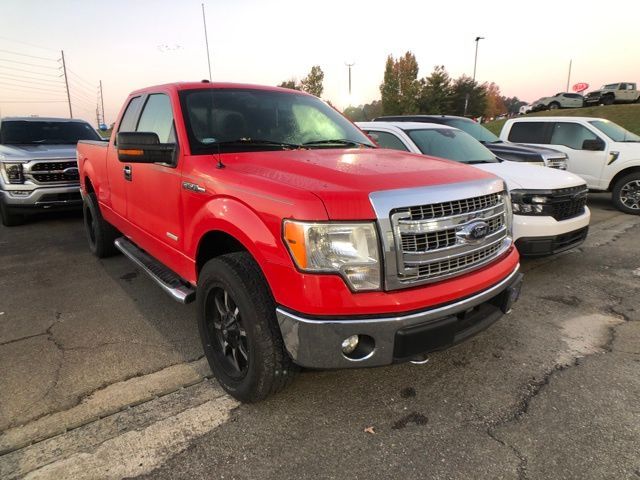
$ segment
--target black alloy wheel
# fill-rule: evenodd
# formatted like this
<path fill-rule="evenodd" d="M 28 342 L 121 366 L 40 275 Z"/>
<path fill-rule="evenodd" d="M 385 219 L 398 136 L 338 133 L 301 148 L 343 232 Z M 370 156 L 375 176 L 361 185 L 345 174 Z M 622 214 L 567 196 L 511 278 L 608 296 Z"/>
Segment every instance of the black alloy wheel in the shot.
<path fill-rule="evenodd" d="M 242 315 L 238 306 L 227 290 L 223 287 L 217 287 L 211 289 L 208 293 L 205 305 L 205 317 L 208 339 L 225 373 L 231 378 L 240 379 L 246 376 L 250 360 L 248 344 L 246 331 L 242 321 Z"/>

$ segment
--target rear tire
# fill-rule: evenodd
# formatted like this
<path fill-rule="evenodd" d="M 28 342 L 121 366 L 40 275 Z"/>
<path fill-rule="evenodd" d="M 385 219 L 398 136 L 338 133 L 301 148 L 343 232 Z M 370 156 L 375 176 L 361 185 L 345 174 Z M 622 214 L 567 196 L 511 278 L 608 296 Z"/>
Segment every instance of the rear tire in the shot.
<path fill-rule="evenodd" d="M 95 194 L 87 194 L 84 198 L 83 211 L 84 223 L 90 250 L 97 258 L 104 258 L 115 255 L 118 251 L 114 244 L 115 239 L 121 236 L 115 228 L 103 219 L 98 204 Z"/>
<path fill-rule="evenodd" d="M 7 227 L 16 226 L 23 224 L 26 218 L 25 215 L 11 213 L 8 208 L 4 202 L 0 201 L 0 214 L 1 220 L 3 225 Z"/>
<path fill-rule="evenodd" d="M 215 376 L 223 389 L 236 399 L 247 403 L 259 401 L 289 385 L 299 369 L 292 361 L 285 349 L 275 314 L 276 306 L 260 269 L 248 252 L 235 252 L 209 260 L 203 267 L 199 277 L 196 300 L 198 325 L 206 357 Z"/>
<path fill-rule="evenodd" d="M 630 214 L 640 215 L 640 172 L 636 172 L 627 175 L 619 179 L 615 184 L 612 190 L 612 199 L 616 208 L 623 212 Z"/>

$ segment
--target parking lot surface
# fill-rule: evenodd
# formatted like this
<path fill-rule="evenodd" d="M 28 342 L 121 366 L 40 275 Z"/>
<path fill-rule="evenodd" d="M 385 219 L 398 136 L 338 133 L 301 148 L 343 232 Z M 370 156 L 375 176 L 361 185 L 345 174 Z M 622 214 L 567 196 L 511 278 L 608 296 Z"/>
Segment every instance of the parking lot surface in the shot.
<path fill-rule="evenodd" d="M 553 257 L 522 260 L 525 282 L 521 298 L 512 313 L 481 334 L 449 351 L 433 354 L 426 365 L 401 364 L 383 368 L 340 371 L 304 371 L 289 389 L 257 405 L 239 405 L 217 386 L 202 355 L 193 306 L 177 305 L 122 256 L 97 261 L 86 247 L 81 217 L 76 214 L 44 216 L 20 227 L 0 230 L 0 478 L 241 478 L 485 478 L 489 479 L 604 478 L 640 478 L 640 218 L 614 211 L 607 194 L 591 195 L 592 223 L 588 239 L 581 247 Z"/>

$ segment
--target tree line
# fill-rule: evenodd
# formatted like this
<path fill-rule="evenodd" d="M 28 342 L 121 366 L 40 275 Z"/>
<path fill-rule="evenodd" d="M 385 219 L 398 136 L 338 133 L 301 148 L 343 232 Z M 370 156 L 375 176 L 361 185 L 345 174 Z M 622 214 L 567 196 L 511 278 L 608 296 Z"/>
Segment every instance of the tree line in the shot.
<path fill-rule="evenodd" d="M 463 115 L 474 117 L 495 117 L 502 114 L 517 114 L 520 107 L 525 104 L 516 97 L 506 97 L 501 94 L 499 86 L 493 82 L 479 83 L 472 78 L 464 74 L 454 80 L 443 65 L 436 65 L 428 76 L 418 79 L 419 67 L 415 55 L 409 51 L 397 59 L 390 55 L 386 59 L 383 81 L 380 87 L 381 98 L 365 105 L 347 107 L 343 113 L 353 121 L 366 121 L 382 115 L 438 114 Z M 320 97 L 323 91 L 324 72 L 318 65 L 312 67 L 308 75 L 300 81 L 292 79 L 283 82 L 278 86 L 302 90 Z"/>

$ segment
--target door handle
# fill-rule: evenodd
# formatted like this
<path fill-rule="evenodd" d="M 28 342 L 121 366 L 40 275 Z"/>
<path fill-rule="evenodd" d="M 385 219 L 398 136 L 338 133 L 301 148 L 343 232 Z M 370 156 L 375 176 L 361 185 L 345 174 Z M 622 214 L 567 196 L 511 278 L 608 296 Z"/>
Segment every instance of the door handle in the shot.
<path fill-rule="evenodd" d="M 123 171 L 125 180 L 130 181 L 132 180 L 132 170 L 131 166 L 127 165 L 125 167 L 124 165 Z"/>

